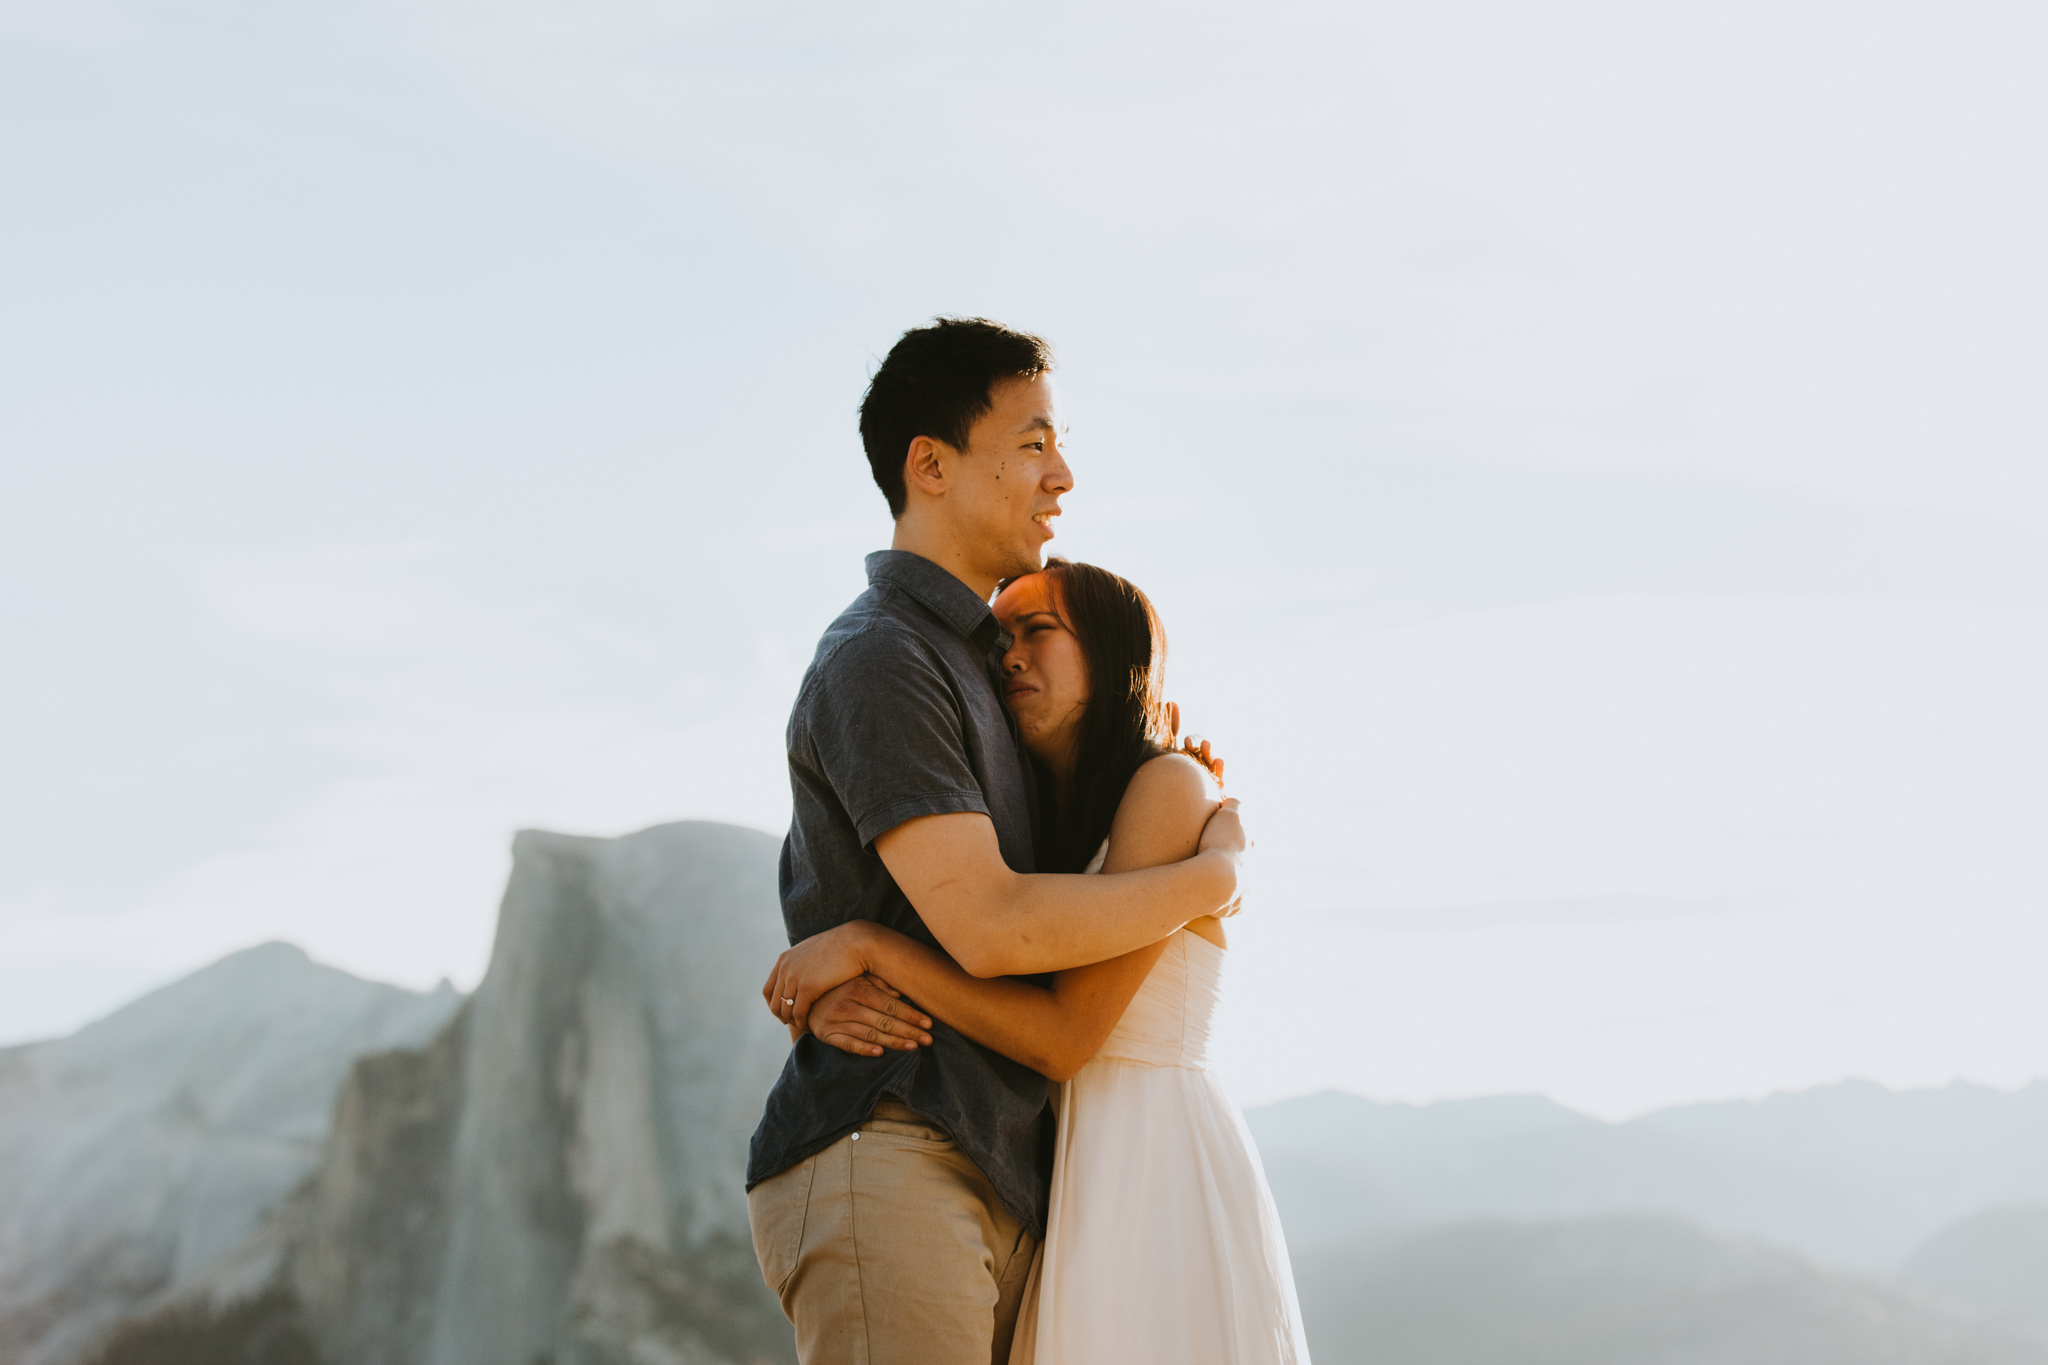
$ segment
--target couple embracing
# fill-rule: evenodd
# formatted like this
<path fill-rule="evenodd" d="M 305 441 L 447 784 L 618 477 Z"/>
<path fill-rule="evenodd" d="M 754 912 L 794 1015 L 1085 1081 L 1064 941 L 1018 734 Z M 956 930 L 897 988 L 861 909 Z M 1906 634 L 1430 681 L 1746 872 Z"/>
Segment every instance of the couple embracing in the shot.
<path fill-rule="evenodd" d="M 874 376 L 859 415 L 863 446 L 896 522 L 892 548 L 867 558 L 869 586 L 828 629 L 803 680 L 786 735 L 795 811 L 779 870 L 789 940 L 763 994 L 797 1040 L 752 1140 L 747 1181 L 751 1226 L 763 1274 L 793 1322 L 804 1365 L 1305 1365 L 1307 1357 L 1284 1240 L 1247 1130 L 1204 1062 L 1246 839 L 1207 746 L 1179 741 L 1177 711 L 1163 696 L 1166 637 L 1145 594 L 1108 571 L 1043 556 L 1072 474 L 1063 458 L 1044 342 L 980 319 L 945 319 L 903 335 Z"/>

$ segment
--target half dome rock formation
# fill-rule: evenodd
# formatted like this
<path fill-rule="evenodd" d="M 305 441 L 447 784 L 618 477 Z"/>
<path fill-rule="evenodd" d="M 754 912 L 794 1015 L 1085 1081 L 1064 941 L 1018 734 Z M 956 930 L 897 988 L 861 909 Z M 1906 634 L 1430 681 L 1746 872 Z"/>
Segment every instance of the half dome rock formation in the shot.
<path fill-rule="evenodd" d="M 759 984 L 784 941 L 776 900 L 776 839 L 737 827 L 689 821 L 613 840 L 524 831 L 518 837 L 490 966 L 477 991 L 428 1046 L 363 1057 L 343 1085 L 318 1170 L 242 1249 L 123 1325 L 97 1353 L 103 1365 L 318 1361 L 330 1365 L 742 1365 L 794 1359 L 790 1330 L 755 1266 L 742 1181 L 746 1143 L 789 1042 L 759 999 Z"/>
<path fill-rule="evenodd" d="M 147 996 L 67 1038 L 0 1050 L 0 1363 L 50 1365 L 75 1359 L 116 1319 L 153 1297 L 178 1288 L 256 1231 L 261 1218 L 314 1171 L 330 1126 L 335 1094 L 357 1057 L 367 1051 L 420 1045 L 447 1024 L 461 1000 L 449 986 L 426 995 L 366 981 L 311 961 L 296 947 L 275 942 L 240 952 Z"/>

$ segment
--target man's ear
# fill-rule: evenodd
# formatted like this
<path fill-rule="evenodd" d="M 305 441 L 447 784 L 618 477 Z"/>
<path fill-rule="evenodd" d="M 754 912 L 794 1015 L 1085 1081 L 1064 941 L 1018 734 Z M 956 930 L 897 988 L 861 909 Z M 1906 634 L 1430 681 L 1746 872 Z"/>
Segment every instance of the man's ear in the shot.
<path fill-rule="evenodd" d="M 911 443 L 907 452 L 904 471 L 906 488 L 915 488 L 929 496 L 942 496 L 946 490 L 943 454 L 950 453 L 950 448 L 928 436 L 917 436 Z"/>

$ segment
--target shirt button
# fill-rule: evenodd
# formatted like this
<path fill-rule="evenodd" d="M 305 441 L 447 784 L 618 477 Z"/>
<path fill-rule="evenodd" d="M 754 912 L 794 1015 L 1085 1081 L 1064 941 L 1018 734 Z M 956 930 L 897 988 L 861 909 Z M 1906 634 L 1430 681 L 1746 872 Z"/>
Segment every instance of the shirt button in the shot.
<path fill-rule="evenodd" d="M 857 1142 L 861 1134 L 857 1131 L 851 1134 L 851 1140 L 855 1141 Z"/>

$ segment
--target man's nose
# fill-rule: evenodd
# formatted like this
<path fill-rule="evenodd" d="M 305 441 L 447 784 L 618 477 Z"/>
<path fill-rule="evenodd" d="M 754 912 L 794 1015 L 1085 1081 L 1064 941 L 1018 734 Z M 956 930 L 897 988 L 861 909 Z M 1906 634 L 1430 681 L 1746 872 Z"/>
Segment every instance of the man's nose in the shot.
<path fill-rule="evenodd" d="M 1056 493 L 1070 492 L 1074 484 L 1074 476 L 1059 447 L 1055 444 L 1052 448 L 1052 459 L 1042 484 L 1045 491 Z"/>

